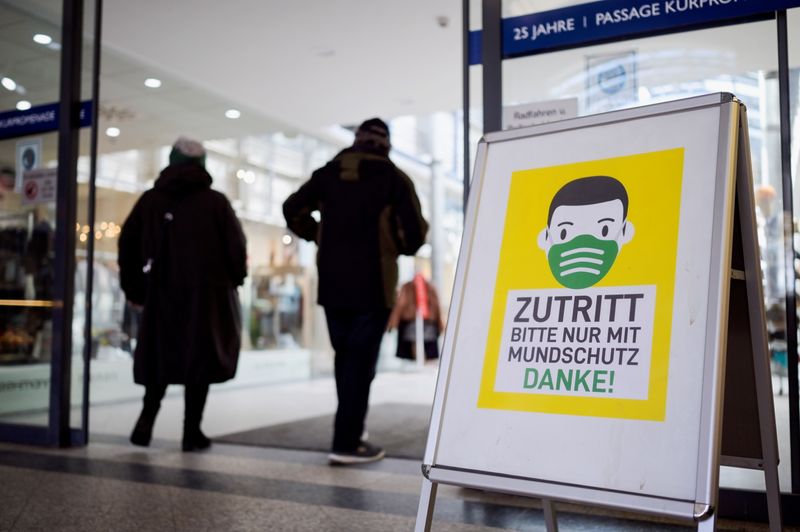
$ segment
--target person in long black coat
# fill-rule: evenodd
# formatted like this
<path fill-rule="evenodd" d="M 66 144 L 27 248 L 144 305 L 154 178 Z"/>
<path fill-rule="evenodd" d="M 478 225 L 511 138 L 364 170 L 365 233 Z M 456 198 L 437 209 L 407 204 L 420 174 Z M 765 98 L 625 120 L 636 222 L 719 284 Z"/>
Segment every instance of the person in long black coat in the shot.
<path fill-rule="evenodd" d="M 121 286 L 130 302 L 143 308 L 134 360 L 134 381 L 145 386 L 143 409 L 131 436 L 132 443 L 145 446 L 149 444 L 155 419 L 168 384 L 185 384 L 185 405 L 183 450 L 203 449 L 210 445 L 210 441 L 201 431 L 200 424 L 210 383 L 222 382 L 234 378 L 240 349 L 241 313 L 236 287 L 242 284 L 246 274 L 246 241 L 240 224 L 227 198 L 221 193 L 211 189 L 212 178 L 204 168 L 205 152 L 200 143 L 180 137 L 172 149 L 169 166 L 161 172 L 152 189 L 144 193 L 123 225 L 119 240 L 119 262 Z"/>

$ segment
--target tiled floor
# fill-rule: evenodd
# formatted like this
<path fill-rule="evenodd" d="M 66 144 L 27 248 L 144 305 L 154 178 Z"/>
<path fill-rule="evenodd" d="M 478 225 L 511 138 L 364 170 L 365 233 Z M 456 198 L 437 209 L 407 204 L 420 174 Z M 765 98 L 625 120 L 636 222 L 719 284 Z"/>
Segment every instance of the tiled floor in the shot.
<path fill-rule="evenodd" d="M 325 453 L 234 446 L 216 443 L 207 453 L 181 453 L 179 447 L 183 408 L 180 388 L 175 388 L 165 401 L 155 428 L 154 444 L 146 450 L 129 445 L 126 439 L 138 413 L 139 403 L 129 402 L 91 407 L 92 444 L 82 449 L 55 450 L 0 444 L 0 530 L 153 531 L 157 530 L 217 531 L 238 530 L 297 531 L 413 531 L 421 479 L 418 461 L 387 459 L 375 464 L 347 468 L 327 466 Z M 333 412 L 335 405 L 334 384 L 329 378 L 307 382 L 211 392 L 203 428 L 212 436 Z M 438 492 L 433 531 L 546 530 L 538 500 L 444 486 Z M 598 531 L 692 530 L 685 525 L 582 507 L 558 505 L 560 531 Z M 380 373 L 373 386 L 372 404 L 396 402 L 431 404 L 436 376 L 435 367 L 419 371 Z M 766 526 L 722 521 L 720 530 L 766 530 Z"/>
<path fill-rule="evenodd" d="M 328 466 L 323 453 L 252 448 L 215 444 L 208 453 L 181 453 L 172 441 L 159 440 L 149 449 L 132 448 L 120 437 L 102 437 L 84 449 L 51 450 L 0 444 L 0 530 L 150 531 L 175 530 L 198 531 L 257 530 L 280 531 L 412 531 L 421 478 L 416 461 L 388 459 L 375 464 L 346 468 Z M 433 529 L 437 531 L 545 530 L 543 517 L 536 500 L 443 486 L 439 490 Z M 561 505 L 559 512 L 560 531 L 586 531 L 691 530 L 685 526 L 649 520 L 639 516 L 613 515 L 603 511 Z M 765 530 L 762 526 L 722 522 L 722 530 Z"/>
<path fill-rule="evenodd" d="M 336 393 L 333 378 L 319 378 L 300 382 L 221 390 L 212 385 L 204 416 L 203 429 L 212 437 L 334 412 L 336 407 Z M 437 372 L 436 366 L 428 366 L 422 371 L 385 372 L 378 374 L 372 386 L 370 400 L 371 404 L 386 403 L 397 403 L 432 404 Z M 128 435 L 138 415 L 141 406 L 139 402 L 125 402 L 91 407 L 91 432 L 97 434 Z M 183 409 L 182 386 L 171 386 L 158 417 L 153 436 L 177 441 L 181 436 Z"/>
<path fill-rule="evenodd" d="M 204 430 L 213 437 L 330 413 L 335 410 L 336 400 L 334 381 L 328 377 L 309 381 L 244 388 L 216 389 L 212 386 L 203 423 Z M 388 403 L 410 403 L 432 405 L 438 367 L 430 364 L 420 371 L 411 366 L 404 370 L 379 373 L 372 386 L 371 404 Z M 93 434 L 129 435 L 141 407 L 138 402 L 122 402 L 91 407 L 91 430 Z M 169 390 L 156 424 L 154 433 L 157 438 L 180 440 L 183 409 L 182 390 L 181 386 L 172 386 Z M 727 467 L 722 467 L 719 485 L 739 489 L 764 490 L 763 473 L 759 471 Z M 788 456 L 790 444 L 788 434 L 789 405 L 785 397 L 775 396 L 775 409 L 779 437 L 780 457 Z M 782 490 L 790 490 L 790 461 L 784 458 L 778 466 Z"/>

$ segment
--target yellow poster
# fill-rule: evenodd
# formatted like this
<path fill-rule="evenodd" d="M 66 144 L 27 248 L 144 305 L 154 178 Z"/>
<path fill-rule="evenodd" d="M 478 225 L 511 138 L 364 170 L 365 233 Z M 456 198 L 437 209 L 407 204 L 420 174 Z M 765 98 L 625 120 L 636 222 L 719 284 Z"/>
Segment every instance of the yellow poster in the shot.
<path fill-rule="evenodd" d="M 684 150 L 675 149 L 551 167 L 516 171 L 512 175 L 478 402 L 478 408 L 663 421 L 665 412 Z"/>

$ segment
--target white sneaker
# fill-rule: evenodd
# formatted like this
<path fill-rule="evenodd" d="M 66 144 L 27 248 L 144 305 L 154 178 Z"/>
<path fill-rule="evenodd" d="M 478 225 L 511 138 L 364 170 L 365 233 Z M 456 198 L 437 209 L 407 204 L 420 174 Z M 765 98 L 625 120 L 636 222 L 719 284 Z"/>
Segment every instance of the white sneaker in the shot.
<path fill-rule="evenodd" d="M 348 465 L 366 463 L 377 461 L 385 457 L 385 451 L 381 448 L 364 441 L 362 441 L 357 449 L 351 452 L 341 452 L 337 451 L 331 452 L 328 456 L 329 463 L 339 465 Z"/>

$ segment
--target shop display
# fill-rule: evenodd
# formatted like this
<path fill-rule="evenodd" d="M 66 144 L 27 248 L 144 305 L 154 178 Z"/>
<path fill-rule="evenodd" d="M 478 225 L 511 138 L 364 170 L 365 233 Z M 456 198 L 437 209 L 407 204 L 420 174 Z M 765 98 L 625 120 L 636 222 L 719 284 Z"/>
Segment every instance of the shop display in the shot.
<path fill-rule="evenodd" d="M 304 273 L 300 266 L 282 266 L 257 269 L 252 275 L 252 284 L 253 290 L 249 324 L 250 341 L 256 349 L 301 347 L 302 341 L 303 315 L 302 317 L 303 295 L 298 281 Z"/>
<path fill-rule="evenodd" d="M 53 234 L 48 218 L 47 207 L 39 206 L 34 209 L 0 215 L 0 298 L 7 301 L 0 309 L 0 365 L 35 363 L 50 360 L 50 343 L 52 324 L 50 318 L 51 309 L 46 306 L 27 306 L 24 302 L 31 300 L 47 300 L 51 298 L 53 263 L 52 238 Z"/>
<path fill-rule="evenodd" d="M 34 344 L 34 338 L 24 329 L 12 326 L 8 326 L 4 332 L 0 335 L 0 363 L 9 363 L 22 362 L 29 358 Z"/>
<path fill-rule="evenodd" d="M 136 319 L 132 313 L 139 313 L 129 308 L 119 284 L 118 269 L 115 256 L 108 253 L 99 253 L 94 263 L 94 271 L 92 297 L 93 312 L 91 358 L 96 359 L 105 359 L 115 357 L 128 358 L 133 354 L 137 329 L 132 320 Z M 84 303 L 86 291 L 87 265 L 85 258 L 81 258 L 76 266 L 75 285 L 75 310 L 73 318 L 73 327 L 77 334 L 72 342 L 82 345 L 84 321 L 84 315 L 79 309 Z"/>

